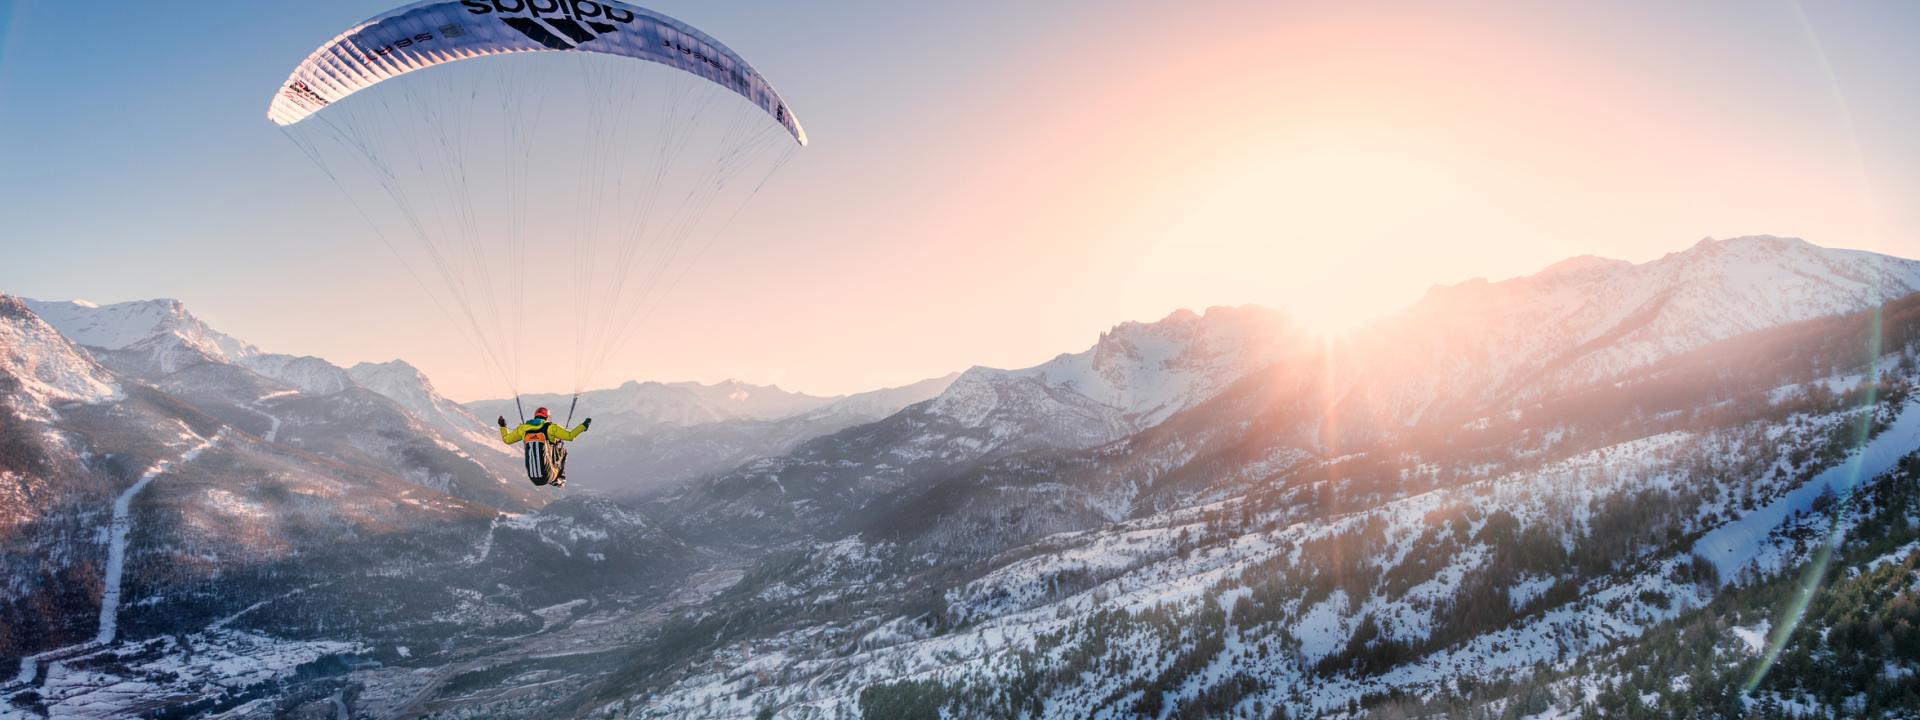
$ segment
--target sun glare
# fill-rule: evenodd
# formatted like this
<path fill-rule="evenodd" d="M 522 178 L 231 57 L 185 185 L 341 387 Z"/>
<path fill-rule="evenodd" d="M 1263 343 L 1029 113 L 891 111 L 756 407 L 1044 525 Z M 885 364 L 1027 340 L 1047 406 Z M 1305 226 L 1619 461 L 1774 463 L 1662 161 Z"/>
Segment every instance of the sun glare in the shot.
<path fill-rule="evenodd" d="M 1456 167 L 1405 137 L 1371 133 L 1299 132 L 1277 137 L 1259 146 L 1182 169 L 1158 194 L 1160 230 L 1143 238 L 1134 263 L 1139 275 L 1182 284 L 1186 293 L 1209 304 L 1253 303 L 1283 308 L 1312 330 L 1335 335 L 1351 331 L 1407 302 L 1407 287 L 1423 287 L 1436 281 L 1421 264 L 1408 259 L 1431 250 L 1443 227 L 1458 227 L 1443 219 L 1481 201 Z"/>

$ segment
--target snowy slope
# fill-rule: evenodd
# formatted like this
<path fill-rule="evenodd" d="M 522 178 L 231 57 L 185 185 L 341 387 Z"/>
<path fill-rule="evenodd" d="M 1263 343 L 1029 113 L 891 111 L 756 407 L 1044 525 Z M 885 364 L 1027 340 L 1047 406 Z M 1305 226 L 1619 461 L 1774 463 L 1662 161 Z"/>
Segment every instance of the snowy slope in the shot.
<path fill-rule="evenodd" d="M 507 451 L 491 435 L 490 424 L 471 413 L 463 406 L 441 395 L 423 373 L 401 359 L 383 363 L 361 363 L 348 368 L 346 372 L 354 382 L 399 404 L 417 419 L 444 433 L 468 438 L 477 445 Z"/>
<path fill-rule="evenodd" d="M 346 372 L 318 358 L 264 353 L 254 346 L 217 331 L 190 313 L 178 299 L 120 302 L 102 306 L 83 301 L 26 301 L 27 305 L 63 335 L 92 350 L 104 362 L 121 371 L 156 379 L 201 363 L 233 364 L 316 395 L 340 392 L 353 385 Z"/>
<path fill-rule="evenodd" d="M 824 405 L 792 417 L 815 419 L 842 417 L 861 419 L 868 421 L 880 419 L 893 414 L 907 407 L 939 396 L 960 377 L 959 372 L 947 375 L 928 379 L 902 386 L 876 390 L 844 396 Z"/>
<path fill-rule="evenodd" d="M 596 421 L 638 429 L 663 427 L 688 427 L 731 420 L 776 420 L 823 407 L 837 399 L 786 391 L 779 388 L 729 380 L 718 383 L 631 381 L 614 388 L 584 392 L 580 396 L 575 420 L 592 415 Z M 470 402 L 468 406 L 474 414 L 486 417 L 505 416 L 511 419 L 518 417 L 522 408 L 530 415 L 536 407 L 546 406 L 563 419 L 572 403 L 571 395 L 549 394 L 522 395 L 518 407 L 512 398 Z"/>
<path fill-rule="evenodd" d="M 118 376 L 144 381 L 201 411 L 264 438 L 331 457 L 385 467 L 412 481 L 466 498 L 518 509 L 530 502 L 528 487 L 506 483 L 516 468 L 488 425 L 437 393 L 426 378 L 405 363 L 367 364 L 351 372 L 318 357 L 268 353 L 207 326 L 176 300 L 160 300 L 97 306 L 86 302 L 33 302 L 57 318 L 53 328 L 82 340 L 85 352 Z"/>
<path fill-rule="evenodd" d="M 1543 667 L 1565 669 L 1642 641 L 1670 621 L 1705 606 L 1759 556 L 1761 575 L 1786 576 L 1816 545 L 1789 531 L 1829 528 L 1825 517 L 1800 515 L 1823 490 L 1860 488 L 1920 448 L 1920 405 L 1904 400 L 1871 409 L 1887 426 L 1869 445 L 1830 461 L 1806 459 L 1837 428 L 1852 427 L 1859 409 L 1803 414 L 1761 410 L 1766 421 L 1663 432 L 1623 411 L 1634 434 L 1544 463 L 1529 462 L 1523 446 L 1454 484 L 1371 499 L 1349 512 L 1316 508 L 1312 486 L 1167 511 L 1011 548 L 983 567 L 944 566 L 948 572 L 979 572 L 946 588 L 931 612 L 926 601 L 799 622 L 717 650 L 706 667 L 642 702 L 628 718 L 735 717 L 773 706 L 801 718 L 853 712 L 866 688 L 903 681 L 941 683 L 951 698 L 978 692 L 985 705 L 1006 703 L 1009 688 L 1036 687 L 1047 717 L 1157 717 L 1136 702 L 1163 691 L 1168 709 L 1229 699 L 1207 712 L 1172 716 L 1259 718 L 1276 706 L 1295 716 L 1334 713 L 1396 691 L 1431 697 L 1465 678 L 1508 676 Z M 768 605 L 854 607 L 876 586 L 911 594 L 931 575 L 889 575 L 878 569 L 935 558 L 863 536 L 816 543 L 813 561 L 758 592 Z M 1385 475 L 1405 478 L 1425 471 L 1427 459 L 1413 456 L 1385 465 Z M 1384 667 L 1322 662 L 1343 656 L 1392 658 Z M 1381 470 L 1353 469 L 1356 482 Z M 837 640 L 822 652 L 817 638 Z"/>
<path fill-rule="evenodd" d="M 1231 378 L 1235 367 L 1186 337 L 1115 332 L 1093 350 L 1020 371 L 973 369 L 931 402 L 738 470 L 668 504 L 691 532 L 788 523 L 814 533 L 804 562 L 780 556 L 782 574 L 734 593 L 768 629 L 707 654 L 708 668 L 634 704 L 630 717 L 830 716 L 857 711 L 866 691 L 899 682 L 938 683 L 931 697 L 973 698 L 990 707 L 1044 707 L 1044 717 L 1264 717 L 1281 704 L 1293 715 L 1335 712 L 1398 690 L 1430 697 L 1457 678 L 1511 676 L 1621 648 L 1755 576 L 1777 577 L 1807 557 L 1806 531 L 1826 528 L 1817 501 L 1862 486 L 1920 448 L 1920 410 L 1900 399 L 1913 387 L 1920 262 L 1763 237 L 1709 242 L 1646 264 L 1578 257 L 1526 278 L 1445 288 L 1340 350 L 1342 376 L 1316 375 L 1328 363 L 1280 361 L 1207 402 L 1209 369 Z M 1359 435 L 1343 445 L 1287 445 L 1333 423 L 1425 426 L 1417 433 Z M 1067 430 L 1060 448 L 1124 438 L 1083 452 L 984 450 Z M 1884 309 L 1890 355 L 1871 359 L 1862 334 L 1883 327 L 1855 313 L 1901 297 Z M 1867 415 L 1880 434 L 1866 446 L 1834 445 Z M 1159 493 L 1152 504 L 1128 498 L 1172 481 L 1222 491 Z M 1182 407 L 1190 411 L 1141 433 L 1133 425 Z M 1883 372 L 1882 406 L 1864 412 L 1876 375 Z M 795 535 L 767 532 L 789 550 Z M 981 704 L 944 708 L 965 717 Z"/>
<path fill-rule="evenodd" d="M 1207 399 L 1250 372 L 1276 363 L 1298 349 L 1303 333 L 1283 313 L 1254 307 L 1215 307 L 1202 314 L 1181 310 L 1153 323 L 1128 322 L 1102 334 L 1094 346 L 1079 353 L 1064 354 L 1038 366 L 1013 371 L 979 367 L 968 370 L 931 404 L 929 413 L 974 428 L 996 427 L 995 436 L 1002 436 L 1038 421 L 1055 428 L 1063 447 L 1086 447 L 1108 442 L 1163 422 L 1170 416 Z"/>
<path fill-rule="evenodd" d="M 696 483 L 667 503 L 683 531 L 698 535 L 727 534 L 775 537 L 862 525 L 887 512 L 876 504 L 910 497 L 938 481 L 956 478 L 982 463 L 1038 452 L 1099 447 L 1129 437 L 1209 398 L 1251 372 L 1317 348 L 1284 314 L 1256 308 L 1214 308 L 1203 314 L 1181 311 L 1155 323 L 1126 323 L 1103 335 L 1093 348 L 1026 369 L 1006 370 L 977 367 L 961 374 L 936 397 L 881 420 L 807 441 L 786 455 L 757 461 Z M 942 498 L 924 506 L 937 513 L 956 510 Z"/>
<path fill-rule="evenodd" d="M 1255 307 L 1214 307 L 1200 314 L 1182 310 L 1154 323 L 1128 322 L 1108 331 L 1086 352 L 1061 356 L 1037 367 L 1010 372 L 1010 376 L 1034 378 L 1048 385 L 1066 388 L 1120 411 L 1133 427 L 1150 427 L 1212 395 L 1249 372 L 1274 363 L 1301 338 L 1301 331 L 1282 313 Z"/>
<path fill-rule="evenodd" d="M 349 371 L 316 357 L 268 353 L 207 326 L 177 300 L 165 299 L 119 303 L 102 306 L 83 301 L 24 301 L 64 336 L 90 349 L 116 368 L 159 382 L 175 373 L 203 363 L 235 365 L 309 395 L 329 395 L 364 386 L 399 403 L 422 422 L 436 428 L 470 434 L 485 427 L 462 408 L 436 393 L 425 377 L 406 363 L 362 364 Z"/>
<path fill-rule="evenodd" d="M 102 306 L 82 301 L 71 302 L 26 300 L 28 306 L 67 337 L 84 346 L 136 354 L 149 373 L 164 374 L 198 362 L 208 361 L 237 363 L 258 355 L 259 351 L 252 346 L 214 330 L 188 312 L 184 304 L 177 300 L 160 299 L 119 303 Z"/>
<path fill-rule="evenodd" d="M 777 420 L 811 413 L 842 412 L 879 417 L 932 397 L 931 413 L 969 427 L 1014 426 L 1056 418 L 1074 427 L 1060 434 L 1080 446 L 1105 442 L 1152 425 L 1212 395 L 1249 372 L 1280 360 L 1302 335 L 1283 313 L 1254 307 L 1209 309 L 1203 314 L 1182 310 L 1154 323 L 1127 322 L 1103 334 L 1093 347 L 1029 368 L 1014 370 L 975 367 L 956 377 L 932 379 L 901 388 L 843 397 L 819 397 L 733 381 L 714 384 L 630 382 L 617 388 L 583 393 L 579 412 L 634 427 L 657 425 L 684 427 L 730 420 Z M 469 403 L 476 415 L 513 415 L 517 412 L 511 399 Z M 521 398 L 528 412 L 537 404 L 565 412 L 570 396 L 531 395 Z M 860 408 L 861 404 L 890 411 L 882 413 Z M 1022 413 L 1020 418 L 1001 417 L 1007 413 Z"/>
<path fill-rule="evenodd" d="M 318 357 L 274 354 L 260 354 L 243 360 L 239 365 L 254 372 L 298 389 L 304 393 L 315 395 L 328 395 L 342 392 L 357 386 L 348 372 Z"/>
<path fill-rule="evenodd" d="M 1760 237 L 1703 242 L 1684 252 L 1639 265 L 1587 257 L 1566 261 L 1533 276 L 1498 283 L 1472 282 L 1435 291 L 1416 305 L 1332 350 L 1308 338 L 1279 313 L 1252 308 L 1181 312 L 1155 323 L 1129 323 L 1103 335 L 1095 347 L 1022 370 L 970 369 L 935 399 L 886 420 L 802 445 L 789 455 L 743 467 L 683 497 L 689 522 L 839 527 L 881 496 L 912 492 L 929 482 L 971 498 L 998 494 L 989 481 L 964 489 L 968 472 L 984 463 L 1042 450 L 1106 448 L 1118 454 L 1099 461 L 1062 458 L 1058 480 L 1092 496 L 1067 503 L 1054 518 L 1011 501 L 982 501 L 977 507 L 1006 515 L 983 523 L 1004 528 L 1017 516 L 1042 528 L 1069 518 L 1123 514 L 1209 497 L 1222 481 L 1258 482 L 1278 458 L 1284 466 L 1337 447 L 1373 441 L 1422 424 L 1441 428 L 1592 384 L 1734 335 L 1859 309 L 1920 289 L 1920 262 L 1852 251 L 1823 249 L 1797 240 Z M 958 496 L 937 493 L 914 507 L 919 512 L 953 515 Z M 1254 380 L 1241 396 L 1213 399 L 1233 383 Z M 1206 403 L 1207 410 L 1173 424 L 1163 421 Z"/>
<path fill-rule="evenodd" d="M 212 360 L 124 390 L 128 401 L 100 405 L 80 347 L 43 340 L 31 362 L 63 367 L 46 402 L 99 439 L 140 441 L 98 453 L 133 458 L 109 489 L 122 493 L 164 448 L 125 425 L 130 410 L 148 433 L 227 423 L 226 441 L 144 490 L 119 516 L 177 512 L 183 523 L 140 523 L 127 532 L 114 654 L 44 665 L 35 685 L 55 711 L 132 715 L 143 699 L 210 697 L 161 673 L 229 622 L 375 657 L 380 664 L 259 691 L 233 717 L 301 710 L 372 716 L 854 717 L 885 689 L 953 699 L 944 717 L 1210 717 L 1457 717 L 1465 708 L 1378 704 L 1488 698 L 1532 673 L 1590 668 L 1675 638 L 1674 624 L 1794 572 L 1827 537 L 1844 537 L 1862 516 L 1827 512 L 1847 491 L 1910 484 L 1919 445 L 1920 296 L 1888 305 L 1885 312 L 1781 325 L 1862 308 L 1917 286 L 1916 263 L 1768 237 L 1709 242 L 1646 264 L 1578 257 L 1526 278 L 1445 288 L 1342 349 L 1341 376 L 1276 313 L 1223 309 L 1116 327 L 1090 349 L 1022 370 L 987 369 L 836 401 L 754 386 L 633 383 L 593 398 L 596 434 L 577 459 L 675 471 L 772 452 L 633 508 L 585 495 L 590 475 L 537 515 L 496 515 L 436 492 L 464 461 L 450 450 L 406 486 L 382 474 L 432 443 L 382 447 L 388 435 L 436 438 L 475 420 L 403 362 L 340 368 L 259 353 L 245 360 L 288 379 L 272 381 Z M 113 493 L 100 492 L 61 530 L 7 548 L 77 548 L 71 567 L 113 567 Z M 1766 649 L 1776 593 L 1717 632 L 1748 656 Z M 1910 537 L 1833 577 L 1912 569 Z M 1415 429 L 1315 445 L 1333 420 Z M 1571 717 L 1582 702 L 1561 697 L 1556 711 L 1480 705 L 1473 716 Z M 286 642 L 289 663 L 264 661 L 253 681 L 286 674 L 324 649 Z M 1725 680 L 1636 661 L 1628 667 L 1675 685 Z M 1878 359 L 1859 352 L 1882 318 L 1890 333 Z M 1920 663 L 1873 668 L 1891 683 L 1920 670 Z M 462 531 L 415 536 L 436 513 Z M 1650 717 L 1683 712 L 1649 694 Z M 34 333 L 16 322 L 0 353 Z M 698 584 L 678 572 L 711 561 Z M 156 612 L 214 625 L 168 624 Z"/>
<path fill-rule="evenodd" d="M 1460 411 L 1600 380 L 1721 339 L 1779 325 L 1858 310 L 1920 290 L 1920 261 L 1856 251 L 1822 248 L 1797 239 L 1758 236 L 1719 240 L 1707 239 L 1682 252 L 1640 264 L 1586 257 L 1565 261 L 1530 276 L 1493 283 L 1477 280 L 1432 290 L 1420 302 L 1380 324 L 1349 348 L 1342 366 L 1360 369 L 1344 390 L 1365 399 L 1374 415 L 1411 426 L 1435 412 Z"/>
<path fill-rule="evenodd" d="M 1823 496 L 1847 496 L 1872 479 L 1892 470 L 1901 459 L 1920 447 L 1920 410 L 1909 404 L 1892 424 L 1841 463 L 1826 469 L 1791 491 L 1702 536 L 1695 544 L 1694 553 L 1713 562 L 1722 578 L 1739 578 L 1750 572 L 1778 573 L 1789 559 L 1782 556 L 1772 544 L 1773 534 L 1792 518 L 1814 512 L 1816 502 Z"/>
<path fill-rule="evenodd" d="M 804 442 L 881 419 L 940 394 L 958 378 L 957 374 L 845 396 L 821 397 L 733 381 L 712 384 L 645 382 L 630 382 L 616 388 L 582 393 L 573 421 L 594 417 L 593 436 L 570 460 L 570 472 L 579 487 L 618 497 L 639 497 L 701 476 L 730 470 L 753 461 L 789 452 Z M 518 419 L 520 410 L 511 399 L 467 403 L 467 413 L 484 418 L 499 416 Z M 521 406 L 529 413 L 541 405 L 551 408 L 557 421 L 566 419 L 572 398 L 549 395 L 523 396 Z"/>
<path fill-rule="evenodd" d="M 41 319 L 19 299 L 0 294 L 0 377 L 11 378 L 17 385 L 13 387 L 0 386 L 6 407 L 20 417 L 40 417 L 52 414 L 52 404 L 66 402 L 100 403 L 114 399 L 120 394 L 110 373 L 96 363 L 88 354 Z"/>
<path fill-rule="evenodd" d="M 619 416 L 596 415 L 592 451 L 579 453 L 569 471 L 583 478 L 591 478 L 594 489 L 618 496 L 642 495 L 697 477 L 729 470 L 753 461 L 790 452 L 804 442 L 887 417 L 909 406 L 935 397 L 959 377 L 955 374 L 903 386 L 850 395 L 801 413 L 770 420 L 740 418 L 686 426 L 621 424 Z"/>

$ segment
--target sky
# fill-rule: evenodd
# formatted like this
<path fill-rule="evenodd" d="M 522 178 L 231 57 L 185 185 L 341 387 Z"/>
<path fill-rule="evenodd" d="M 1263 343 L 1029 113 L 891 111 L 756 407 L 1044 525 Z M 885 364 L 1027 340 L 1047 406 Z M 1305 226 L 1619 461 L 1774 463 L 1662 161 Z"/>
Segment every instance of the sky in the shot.
<path fill-rule="evenodd" d="M 648 4 L 723 39 L 772 81 L 806 124 L 810 139 L 635 332 L 618 345 L 595 387 L 629 380 L 743 380 L 828 395 L 902 384 L 975 366 L 1023 367 L 1088 347 L 1106 327 L 1190 308 L 1252 303 L 1284 309 L 1310 326 L 1339 331 L 1409 304 L 1435 284 L 1524 275 L 1576 254 L 1649 261 L 1709 236 L 1788 235 L 1825 245 L 1920 257 L 1920 109 L 1920 4 L 1906 2 L 1330 3 L 1236 2 L 669 2 Z M 180 299 L 212 326 L 274 352 L 318 355 L 340 364 L 406 358 L 457 400 L 506 394 L 422 290 L 344 210 L 338 192 L 264 117 L 267 101 L 298 60 L 346 27 L 398 4 L 393 0 L 310 3 L 0 0 L 0 291 L 44 299 Z M 542 282 L 565 299 L 569 280 L 559 274 Z M 526 390 L 565 390 L 559 377 Z"/>

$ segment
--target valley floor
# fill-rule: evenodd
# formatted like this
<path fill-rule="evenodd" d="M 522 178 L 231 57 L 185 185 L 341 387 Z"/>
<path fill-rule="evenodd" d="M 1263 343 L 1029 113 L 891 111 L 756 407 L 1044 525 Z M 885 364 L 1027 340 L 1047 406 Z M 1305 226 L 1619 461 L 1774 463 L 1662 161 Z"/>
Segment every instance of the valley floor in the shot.
<path fill-rule="evenodd" d="M 44 672 L 20 677 L 0 690 L 11 701 L 0 706 L 0 719 L 19 720 L 41 717 L 107 720 L 152 714 L 185 717 L 214 708 L 209 698 L 221 697 L 218 717 L 231 719 L 287 717 L 370 717 L 387 718 L 488 716 L 513 709 L 542 708 L 577 691 L 617 664 L 607 660 L 641 645 L 671 617 L 698 605 L 738 581 L 745 567 L 722 560 L 691 577 L 679 590 L 660 602 L 608 606 L 580 615 L 586 601 L 576 600 L 536 610 L 544 624 L 532 632 L 464 650 L 433 665 L 391 664 L 349 659 L 345 667 L 322 671 L 335 658 L 360 656 L 372 649 L 360 643 L 295 641 L 227 628 L 224 621 L 200 633 L 129 642 L 99 643 L 59 651 L 37 658 Z M 324 596 L 329 589 L 317 587 L 295 591 Z M 40 705 L 46 715 L 26 709 L 28 698 Z M 310 675 L 325 675 L 320 682 L 300 685 Z"/>

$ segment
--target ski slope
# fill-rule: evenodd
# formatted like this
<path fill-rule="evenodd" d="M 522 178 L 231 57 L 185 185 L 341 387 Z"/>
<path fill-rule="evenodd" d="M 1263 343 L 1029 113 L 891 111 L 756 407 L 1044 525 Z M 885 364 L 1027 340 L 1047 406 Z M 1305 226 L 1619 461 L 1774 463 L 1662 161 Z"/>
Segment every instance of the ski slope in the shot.
<path fill-rule="evenodd" d="M 112 643 L 117 634 L 117 619 L 122 593 L 127 541 L 131 528 L 131 502 L 160 476 L 176 466 L 190 462 L 221 439 L 218 433 L 213 438 L 203 439 L 173 460 L 162 460 L 152 466 L 131 486 L 117 497 L 113 509 L 108 560 L 104 575 L 98 632 L 91 642 L 36 654 L 23 659 L 15 683 L 30 683 L 37 677 L 38 662 L 61 657 Z"/>
<path fill-rule="evenodd" d="M 1830 493 L 1842 498 L 1865 482 L 1892 469 L 1904 455 L 1920 444 L 1920 401 L 1910 401 L 1891 425 L 1840 464 L 1823 471 L 1807 482 L 1770 503 L 1706 534 L 1696 544 L 1694 553 L 1711 561 L 1717 566 L 1721 578 L 1733 580 L 1751 566 L 1762 572 L 1779 571 L 1784 558 L 1775 545 L 1765 542 L 1773 532 L 1795 515 L 1810 512 L 1819 496 Z"/>

